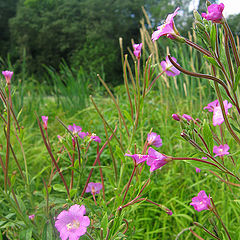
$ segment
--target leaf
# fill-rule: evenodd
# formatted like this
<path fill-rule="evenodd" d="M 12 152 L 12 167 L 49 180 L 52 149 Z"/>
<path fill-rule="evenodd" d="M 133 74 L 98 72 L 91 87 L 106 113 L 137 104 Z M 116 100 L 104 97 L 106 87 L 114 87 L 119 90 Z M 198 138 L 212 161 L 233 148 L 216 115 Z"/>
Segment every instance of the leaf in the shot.
<path fill-rule="evenodd" d="M 213 136 L 210 128 L 208 123 L 205 121 L 204 120 L 203 129 L 203 137 L 211 153 L 212 153 L 214 143 L 213 138 Z"/>
<path fill-rule="evenodd" d="M 48 221 L 44 226 L 42 234 L 42 240 L 51 240 L 53 239 L 52 236 L 53 231 L 52 226 Z"/>
<path fill-rule="evenodd" d="M 66 192 L 66 190 L 64 186 L 60 184 L 55 184 L 54 186 L 53 184 L 53 188 L 55 191 L 62 192 Z"/>
<path fill-rule="evenodd" d="M 31 240 L 32 238 L 32 230 L 34 229 L 31 228 L 27 228 L 29 229 L 26 229 L 22 231 L 21 231 L 19 235 L 20 235 L 20 240 Z"/>
<path fill-rule="evenodd" d="M 240 67 L 239 65 L 236 76 L 235 77 L 235 81 L 233 91 L 235 92 L 237 89 L 240 78 Z"/>
<path fill-rule="evenodd" d="M 235 131 L 239 133 L 240 133 L 240 130 L 231 123 L 230 124 Z"/>
<path fill-rule="evenodd" d="M 219 68 L 219 66 L 215 59 L 211 57 L 209 57 L 205 55 L 203 57 L 209 61 L 210 63 Z"/>
<path fill-rule="evenodd" d="M 212 25 L 210 36 L 211 42 L 211 46 L 213 50 L 214 51 L 215 51 L 216 41 L 216 29 L 214 25 Z"/>
<path fill-rule="evenodd" d="M 105 239 L 105 237 L 107 233 L 108 221 L 108 216 L 106 212 L 104 216 L 102 219 L 101 223 L 101 227 L 103 230 L 103 236 Z"/>

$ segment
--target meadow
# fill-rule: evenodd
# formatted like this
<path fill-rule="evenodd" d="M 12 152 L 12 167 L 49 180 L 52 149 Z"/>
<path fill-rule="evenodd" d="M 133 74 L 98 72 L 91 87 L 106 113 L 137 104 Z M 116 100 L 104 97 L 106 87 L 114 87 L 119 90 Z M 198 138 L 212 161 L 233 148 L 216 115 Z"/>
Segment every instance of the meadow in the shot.
<path fill-rule="evenodd" d="M 90 221 L 87 232 L 79 239 L 144 239 L 148 240 L 167 239 L 239 239 L 240 225 L 239 186 L 238 182 L 239 169 L 237 144 L 226 130 L 225 126 L 212 127 L 212 115 L 202 108 L 217 98 L 213 84 L 208 79 L 202 79 L 182 73 L 176 76 L 170 77 L 165 72 L 158 78 L 162 71 L 160 63 L 169 53 L 176 58 L 181 67 L 189 71 L 208 74 L 212 74 L 212 67 L 215 63 L 211 60 L 202 58 L 200 53 L 184 44 L 169 41 L 169 48 L 164 49 L 164 55 L 159 56 L 161 41 L 152 42 L 146 22 L 142 22 L 141 34 L 142 52 L 141 57 L 136 57 L 130 48 L 128 56 L 123 54 L 124 47 L 120 41 L 123 69 L 123 84 L 110 89 L 104 80 L 104 76 L 71 67 L 63 61 L 59 73 L 47 66 L 45 80 L 41 84 L 30 78 L 18 79 L 13 76 L 10 95 L 4 77 L 1 82 L 1 98 L 3 102 L 1 106 L 1 159 L 9 158 L 8 173 L 7 177 L 5 161 L 1 160 L 2 168 L 0 178 L 1 183 L 0 239 L 60 239 L 55 224 L 56 218 L 61 212 L 76 204 L 85 206 Z M 237 177 L 228 176 L 228 172 L 222 172 L 208 164 L 179 158 L 203 158 L 204 154 L 196 148 L 198 142 L 196 131 L 200 132 L 206 140 L 206 150 L 218 136 L 230 146 L 230 155 L 220 162 L 231 170 Z M 150 172 L 147 163 L 140 163 L 124 154 L 146 154 L 148 134 L 153 132 L 161 135 L 162 146 L 156 149 L 166 155 L 178 159 L 169 162 L 155 171 Z M 221 221 L 209 210 L 198 212 L 190 204 L 192 199 L 202 190 L 211 195 L 218 212 L 221 217 Z M 98 194 L 85 193 L 87 178 L 90 182 L 101 183 L 102 188 Z M 231 123 L 238 136 L 238 116 L 234 122 L 236 111 L 229 110 Z M 81 127 L 80 132 L 89 133 L 82 138 L 72 130 L 74 124 Z M 195 32 L 189 33 L 189 39 L 200 44 Z M 193 120 L 183 119 L 182 114 L 190 115 Z M 48 116 L 47 126 L 42 120 L 41 116 Z M 181 116 L 179 120 L 173 119 L 172 114 Z M 224 223 L 231 238 L 227 235 L 222 223 Z M 239 89 L 233 92 L 239 97 Z M 213 32 L 214 27 L 213 23 L 209 31 Z M 201 172 L 196 172 L 196 167 L 201 168 Z M 96 140 L 96 136 L 100 137 L 101 141 Z M 222 76 L 219 70 L 216 75 Z M 214 155 L 211 148 L 209 152 Z M 156 82 L 151 86 L 155 78 Z M 34 215 L 33 219 L 28 217 Z"/>

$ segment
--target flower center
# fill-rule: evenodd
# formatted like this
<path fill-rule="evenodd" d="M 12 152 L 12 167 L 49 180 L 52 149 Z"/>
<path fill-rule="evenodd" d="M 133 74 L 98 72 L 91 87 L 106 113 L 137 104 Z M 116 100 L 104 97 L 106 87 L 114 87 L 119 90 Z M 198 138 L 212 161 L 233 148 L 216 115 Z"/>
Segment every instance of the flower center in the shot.
<path fill-rule="evenodd" d="M 73 220 L 72 222 L 66 225 L 67 226 L 67 230 L 78 229 L 80 225 L 80 224 L 77 220 Z"/>
<path fill-rule="evenodd" d="M 92 190 L 92 194 L 95 194 L 95 189 L 92 185 L 91 192 Z"/>

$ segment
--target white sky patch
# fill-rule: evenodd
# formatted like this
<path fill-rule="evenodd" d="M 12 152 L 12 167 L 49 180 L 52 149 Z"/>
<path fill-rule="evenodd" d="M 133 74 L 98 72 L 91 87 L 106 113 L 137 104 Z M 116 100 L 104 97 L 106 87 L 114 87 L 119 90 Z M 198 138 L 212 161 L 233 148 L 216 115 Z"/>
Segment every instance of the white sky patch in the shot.
<path fill-rule="evenodd" d="M 235 14 L 239 14 L 240 12 L 240 0 L 219 0 L 217 4 L 222 3 L 226 6 L 225 7 L 223 11 L 223 15 L 226 17 L 228 17 L 230 15 Z M 198 4 L 199 0 L 192 0 L 192 1 L 189 6 L 189 10 L 192 11 L 192 10 L 197 8 L 198 6 Z"/>

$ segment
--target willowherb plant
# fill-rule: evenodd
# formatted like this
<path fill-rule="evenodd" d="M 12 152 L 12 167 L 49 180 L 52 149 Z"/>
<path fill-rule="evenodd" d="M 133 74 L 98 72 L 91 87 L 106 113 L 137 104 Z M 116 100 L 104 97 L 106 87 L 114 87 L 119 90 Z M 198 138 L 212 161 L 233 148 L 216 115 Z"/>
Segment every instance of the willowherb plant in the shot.
<path fill-rule="evenodd" d="M 179 7 L 167 17 L 166 21 L 152 35 L 152 42 L 158 41 L 159 37 L 165 36 L 174 41 L 184 43 L 200 52 L 211 66 L 212 74 L 197 73 L 183 68 L 174 57 L 169 56 L 158 65 L 152 63 L 152 54 L 148 57 L 146 63 L 141 59 L 145 43 L 133 44 L 133 56 L 135 63 L 135 72 L 131 69 L 127 56 L 122 54 L 124 84 L 129 105 L 129 111 L 121 109 L 121 105 L 102 78 L 98 75 L 99 79 L 106 89 L 113 101 L 118 118 L 115 122 L 108 122 L 93 97 L 89 96 L 93 105 L 102 120 L 106 139 L 98 136 L 88 129 L 84 130 L 76 124 L 66 125 L 58 118 L 57 119 L 66 132 L 56 137 L 54 142 L 49 135 L 48 116 L 42 116 L 40 120 L 36 113 L 37 121 L 44 144 L 50 157 L 50 164 L 35 177 L 30 176 L 22 142 L 19 136 L 23 130 L 20 126 L 12 106 L 11 85 L 11 78 L 14 72 L 6 71 L 2 72 L 6 80 L 6 86 L 0 90 L 0 97 L 6 112 L 0 116 L 3 121 L 5 134 L 5 149 L 0 156 L 0 162 L 4 177 L 4 189 L 0 188 L 2 201 L 4 209 L 8 208 L 10 212 L 1 224 L 5 236 L 11 239 L 25 238 L 30 239 L 60 239 L 64 240 L 93 239 L 130 239 L 134 233 L 131 223 L 135 223 L 130 210 L 144 203 L 153 204 L 171 217 L 175 213 L 164 205 L 151 200 L 147 191 L 154 173 L 174 161 L 182 161 L 190 163 L 196 168 L 196 172 L 207 170 L 222 182 L 226 183 L 233 194 L 231 187 L 240 187 L 240 178 L 238 170 L 240 165 L 235 158 L 237 147 L 240 143 L 239 130 L 240 109 L 238 100 L 239 96 L 240 64 L 239 56 L 233 36 L 222 14 L 224 8 L 223 4 L 208 4 L 208 13 L 203 13 L 202 17 L 195 10 L 195 30 L 198 36 L 202 39 L 204 46 L 199 45 L 181 36 L 174 24 L 174 18 L 178 13 Z M 182 129 L 181 137 L 193 146 L 192 156 L 168 156 L 155 149 L 162 146 L 163 142 L 159 134 L 150 129 L 144 128 L 144 118 L 145 102 L 155 83 L 163 76 L 173 77 L 182 73 L 193 77 L 208 79 L 216 91 L 217 99 L 204 107 L 205 113 L 194 119 L 191 115 L 175 113 L 171 117 L 180 123 Z M 208 235 L 216 239 L 233 239 L 234 232 L 228 230 L 229 224 L 224 222 L 213 200 L 218 193 L 210 192 L 208 196 L 203 189 L 189 203 L 197 211 L 209 211 L 220 224 L 216 224 L 212 217 L 207 227 L 197 222 L 186 229 L 197 238 L 203 239 L 192 227 L 199 227 Z M 24 171 L 17 159 L 12 142 L 13 138 L 17 138 L 24 160 Z M 9 175 L 9 160 L 14 160 L 21 177 L 16 187 L 16 174 Z M 107 146 L 112 160 L 111 166 L 103 166 L 101 162 Z M 42 190 L 36 189 L 34 181 L 41 176 Z M 126 178 L 122 178 L 127 168 L 133 172 Z M 157 71 L 161 66 L 162 72 L 157 75 Z M 50 174 L 41 174 L 48 169 Z M 25 191 L 19 192 L 20 185 Z M 208 112 L 213 115 L 211 121 Z M 239 200 L 232 194 L 233 200 Z M 141 137 L 141 144 L 136 140 Z M 182 232 L 175 239 L 179 239 Z"/>

